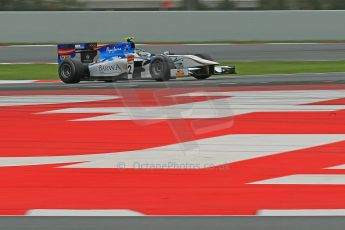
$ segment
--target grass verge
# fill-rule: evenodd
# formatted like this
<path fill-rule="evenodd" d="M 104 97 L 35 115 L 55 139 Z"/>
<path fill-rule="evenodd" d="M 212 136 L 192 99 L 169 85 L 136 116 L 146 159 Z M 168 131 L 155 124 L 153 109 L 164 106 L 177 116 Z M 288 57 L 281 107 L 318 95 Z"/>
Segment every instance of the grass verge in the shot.
<path fill-rule="evenodd" d="M 223 65 L 235 65 L 239 76 L 240 75 L 253 75 L 276 74 L 283 74 L 306 73 L 317 73 L 340 72 L 345 72 L 345 61 L 266 61 L 244 62 L 229 61 L 220 63 Z"/>
<path fill-rule="evenodd" d="M 12 64 L 8 65 L 0 65 L 0 80 L 41 80 L 58 79 L 57 70 L 57 65 L 47 64 Z"/>
<path fill-rule="evenodd" d="M 238 75 L 253 75 L 276 74 L 312 73 L 342 72 L 345 72 L 345 61 L 261 61 L 249 62 L 227 61 L 220 64 L 225 65 L 235 65 L 237 69 Z M 0 80 L 39 80 L 58 79 L 57 72 L 57 65 L 45 64 L 13 64 L 9 65 L 0 65 Z"/>

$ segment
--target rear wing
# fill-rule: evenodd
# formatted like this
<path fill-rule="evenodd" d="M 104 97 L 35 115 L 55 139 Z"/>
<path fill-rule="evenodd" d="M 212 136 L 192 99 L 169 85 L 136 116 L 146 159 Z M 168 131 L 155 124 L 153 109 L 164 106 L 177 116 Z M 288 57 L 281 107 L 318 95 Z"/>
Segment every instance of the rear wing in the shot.
<path fill-rule="evenodd" d="M 79 54 L 78 57 L 80 57 L 81 62 L 84 63 L 92 63 L 94 59 L 97 55 L 97 43 L 81 43 L 79 44 L 59 44 L 57 45 L 58 63 L 60 64 L 65 60 L 69 59 L 73 59 L 77 57 L 77 54 Z"/>

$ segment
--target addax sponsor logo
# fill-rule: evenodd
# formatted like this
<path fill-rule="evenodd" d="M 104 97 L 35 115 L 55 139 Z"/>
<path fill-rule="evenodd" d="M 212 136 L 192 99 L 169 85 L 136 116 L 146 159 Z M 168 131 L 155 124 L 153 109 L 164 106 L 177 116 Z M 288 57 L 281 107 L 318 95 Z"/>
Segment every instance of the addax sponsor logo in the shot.
<path fill-rule="evenodd" d="M 117 64 L 113 64 L 115 65 L 100 65 L 99 67 L 99 71 L 102 73 L 116 72 L 120 72 L 121 71 L 121 67 Z"/>

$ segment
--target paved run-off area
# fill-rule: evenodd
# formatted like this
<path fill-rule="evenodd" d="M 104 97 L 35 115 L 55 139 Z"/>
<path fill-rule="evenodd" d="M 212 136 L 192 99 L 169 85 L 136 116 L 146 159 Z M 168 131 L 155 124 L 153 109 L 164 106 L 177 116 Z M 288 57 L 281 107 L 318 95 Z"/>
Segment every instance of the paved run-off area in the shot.
<path fill-rule="evenodd" d="M 239 229 L 342 229 L 343 218 L 319 216 L 345 216 L 344 187 L 344 106 L 344 73 L 282 75 L 265 70 L 261 74 L 274 73 L 274 75 L 217 77 L 204 81 L 189 79 L 160 83 L 149 81 L 118 82 L 113 84 L 90 82 L 73 85 L 66 85 L 54 81 L 0 81 L 0 98 L 0 215 L 11 215 L 0 219 L 2 229 L 18 229 L 21 225 L 28 229 L 96 229 L 108 229 L 117 226 L 121 229 L 162 229 Z M 271 44 L 153 45 L 143 47 L 156 54 L 169 50 L 175 52 L 210 53 L 215 59 L 246 62 L 271 61 L 345 61 L 345 44 Z M 0 62 L 20 63 L 25 62 L 56 62 L 56 46 L 12 46 L 0 48 Z M 251 215 L 247 217 L 139 217 L 123 218 L 115 216 L 168 215 L 166 214 L 207 215 Z M 56 66 L 52 65 L 50 72 L 36 71 L 35 79 L 41 74 L 41 79 L 56 78 Z M 43 216 L 86 216 L 90 217 L 44 217 Z M 313 218 L 305 217 L 275 217 L 282 216 L 318 216 Z M 336 72 L 343 72 L 342 65 L 338 65 Z M 13 215 L 24 215 L 32 217 L 10 217 Z"/>
<path fill-rule="evenodd" d="M 101 87 L 89 88 L 87 83 L 71 87 L 59 87 L 58 83 L 35 83 L 25 89 L 17 84 L 0 85 L 0 204 L 1 215 L 159 215 L 345 215 L 345 201 L 343 197 L 345 190 L 345 151 L 345 84 L 316 83 L 304 85 L 268 84 L 251 86 L 215 87 L 205 84 L 186 88 L 182 87 L 160 88 L 150 86 L 134 88 L 108 87 L 92 84 L 88 85 Z M 184 85 L 188 86 L 191 82 L 185 80 Z"/>

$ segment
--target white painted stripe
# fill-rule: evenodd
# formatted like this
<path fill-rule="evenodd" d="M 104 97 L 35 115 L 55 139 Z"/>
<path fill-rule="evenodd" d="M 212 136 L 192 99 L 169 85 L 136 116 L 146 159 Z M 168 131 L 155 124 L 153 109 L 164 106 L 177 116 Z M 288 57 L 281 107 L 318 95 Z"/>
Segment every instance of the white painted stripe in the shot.
<path fill-rule="evenodd" d="M 195 169 L 206 168 L 261 157 L 318 146 L 345 140 L 345 135 L 327 134 L 322 135 L 314 134 L 299 135 L 291 134 L 274 134 L 270 135 L 254 134 L 245 134 L 243 135 L 227 135 L 165 146 L 161 147 L 132 151 L 100 154 L 65 156 L 29 157 L 0 157 L 0 166 L 14 166 L 35 165 L 61 163 L 80 162 L 73 165 L 65 166 L 67 168 L 155 168 L 164 169 L 168 168 L 173 169 Z"/>
<path fill-rule="evenodd" d="M 71 103 L 82 102 L 97 101 L 115 99 L 120 98 L 117 96 L 93 95 L 32 95 L 30 96 L 0 96 L 0 106 L 16 106 L 29 105 L 50 104 Z"/>
<path fill-rule="evenodd" d="M 0 84 L 19 84 L 28 83 L 32 83 L 36 81 L 33 80 L 0 80 Z"/>
<path fill-rule="evenodd" d="M 329 169 L 345 169 L 345 164 L 342 164 L 337 166 L 326 168 Z"/>
<path fill-rule="evenodd" d="M 257 112 L 292 112 L 301 111 L 305 112 L 326 111 L 333 111 L 345 109 L 345 105 L 306 105 L 306 104 L 328 100 L 333 100 L 345 97 L 345 90 L 303 90 L 298 91 L 277 91 L 221 92 L 204 92 L 183 94 L 178 96 L 227 96 L 228 98 L 212 100 L 212 98 L 206 101 L 158 107 L 129 107 L 125 108 L 121 107 L 87 108 L 69 108 L 44 112 L 47 113 L 90 113 L 95 114 L 99 113 L 108 115 L 88 117 L 78 120 L 83 121 L 114 120 L 137 120 L 178 119 L 201 118 L 217 118 L 233 116 Z"/>
<path fill-rule="evenodd" d="M 263 216 L 345 216 L 345 209 L 298 209 L 294 210 L 293 209 L 289 210 L 259 210 L 256 215 Z"/>
<path fill-rule="evenodd" d="M 29 216 L 143 216 L 144 214 L 135 211 L 123 209 L 118 209 L 110 210 L 112 209 L 98 210 L 82 210 L 62 209 L 33 209 L 35 210 L 30 210 L 24 215 Z"/>
<path fill-rule="evenodd" d="M 296 175 L 293 175 L 276 178 L 265 180 L 254 182 L 249 184 L 282 184 L 286 185 L 286 184 L 307 185 L 345 185 L 345 174 L 343 175 L 325 174 L 300 174 Z"/>

